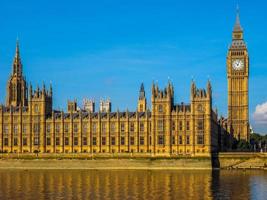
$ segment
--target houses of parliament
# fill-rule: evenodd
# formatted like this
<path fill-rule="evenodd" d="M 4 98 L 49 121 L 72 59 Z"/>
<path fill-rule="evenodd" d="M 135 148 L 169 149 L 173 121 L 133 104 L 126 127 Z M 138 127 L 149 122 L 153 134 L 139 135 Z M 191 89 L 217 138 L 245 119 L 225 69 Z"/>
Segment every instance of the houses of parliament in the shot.
<path fill-rule="evenodd" d="M 147 100 L 144 85 L 141 84 L 136 110 L 132 112 L 128 110 L 124 112 L 112 111 L 110 101 L 101 101 L 100 111 L 95 111 L 95 104 L 91 101 L 86 101 L 83 108 L 78 109 L 76 101 L 68 101 L 67 112 L 53 110 L 53 90 L 51 84 L 48 88 L 44 85 L 35 89 L 27 83 L 24 75 L 18 41 L 13 63 L 12 72 L 8 80 L 6 90 L 6 104 L 0 106 L 0 152 L 5 153 L 74 153 L 109 154 L 117 153 L 165 155 L 185 155 L 192 156 L 205 155 L 209 156 L 213 153 L 229 149 L 233 138 L 249 141 L 248 94 L 249 62 L 247 49 L 243 37 L 243 30 L 240 24 L 238 12 L 232 35 L 232 41 L 228 51 L 226 64 L 228 85 L 228 118 L 219 118 L 216 110 L 212 109 L 212 87 L 209 80 L 205 89 L 197 88 L 196 83 L 192 80 L 190 91 L 190 103 L 177 104 L 174 100 L 174 87 L 170 81 L 163 89 L 153 83 L 151 89 L 151 107 L 147 107 Z"/>

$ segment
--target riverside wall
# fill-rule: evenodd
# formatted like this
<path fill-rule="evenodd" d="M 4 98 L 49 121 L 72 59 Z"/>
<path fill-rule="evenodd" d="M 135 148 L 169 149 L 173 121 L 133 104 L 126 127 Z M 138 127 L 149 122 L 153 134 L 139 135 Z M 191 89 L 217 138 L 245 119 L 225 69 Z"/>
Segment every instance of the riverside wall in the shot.
<path fill-rule="evenodd" d="M 121 169 L 130 169 L 137 170 L 135 169 L 148 170 L 200 170 L 223 169 L 267 169 L 267 153 L 241 153 L 221 153 L 210 157 L 205 155 L 196 157 L 158 155 L 154 156 L 144 154 L 128 156 L 128 154 L 106 155 L 101 154 L 99 155 L 77 154 L 0 154 L 0 169 L 94 169 L 98 170 L 105 169 L 112 169 L 116 170 Z"/>

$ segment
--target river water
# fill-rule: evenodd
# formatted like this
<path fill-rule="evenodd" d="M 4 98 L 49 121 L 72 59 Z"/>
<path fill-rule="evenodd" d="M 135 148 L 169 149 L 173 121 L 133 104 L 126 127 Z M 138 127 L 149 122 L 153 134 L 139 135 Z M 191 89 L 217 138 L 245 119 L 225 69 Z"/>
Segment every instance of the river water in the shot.
<path fill-rule="evenodd" d="M 267 199 L 267 171 L 252 171 L 248 170 L 244 171 L 160 171 L 138 170 L 123 170 L 118 171 L 114 170 L 24 170 L 0 170 L 0 199 L 3 200 L 9 199 L 18 200 L 30 199 L 28 200 L 47 199 L 55 200 L 62 199 L 88 199 L 92 200 L 103 199 L 138 199 L 159 200 L 180 199 L 193 200 L 204 199 L 232 199 L 236 200 L 257 199 L 263 200 Z"/>

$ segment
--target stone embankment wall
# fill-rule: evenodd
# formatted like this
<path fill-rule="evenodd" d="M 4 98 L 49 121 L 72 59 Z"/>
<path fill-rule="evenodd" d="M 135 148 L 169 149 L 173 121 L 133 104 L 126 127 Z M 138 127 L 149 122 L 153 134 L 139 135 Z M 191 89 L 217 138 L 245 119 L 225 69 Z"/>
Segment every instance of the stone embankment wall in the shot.
<path fill-rule="evenodd" d="M 154 156 L 142 154 L 129 156 L 128 154 L 108 155 L 68 154 L 0 154 L 0 169 L 128 169 L 163 170 L 201 170 L 199 169 L 209 170 L 213 168 L 216 169 L 267 169 L 267 153 L 221 153 L 211 158 L 207 156 L 199 157 L 182 157 L 161 155 Z"/>
<path fill-rule="evenodd" d="M 220 168 L 223 169 L 267 169 L 267 153 L 243 153 L 240 152 L 236 153 L 221 153 L 218 155 L 218 159 L 220 164 Z"/>

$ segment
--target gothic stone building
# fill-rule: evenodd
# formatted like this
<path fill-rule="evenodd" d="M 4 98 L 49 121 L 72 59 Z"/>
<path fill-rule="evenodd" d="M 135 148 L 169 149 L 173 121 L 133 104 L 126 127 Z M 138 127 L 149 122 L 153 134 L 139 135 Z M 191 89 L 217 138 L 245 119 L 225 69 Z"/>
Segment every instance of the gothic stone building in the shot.
<path fill-rule="evenodd" d="M 141 86 L 136 111 L 112 112 L 110 102 L 103 103 L 101 111 L 95 112 L 94 108 L 78 110 L 76 102 L 69 102 L 67 112 L 53 110 L 52 86 L 47 90 L 45 86 L 33 90 L 31 84 L 29 88 L 23 75 L 19 47 L 17 43 L 12 73 L 8 81 L 7 90 L 6 105 L 0 105 L 0 152 L 18 152 L 23 153 L 30 152 L 53 153 L 141 153 L 175 155 L 210 155 L 224 145 L 225 134 L 233 129 L 234 136 L 238 136 L 247 139 L 248 113 L 247 91 L 248 79 L 248 57 L 243 37 L 243 32 L 239 22 L 239 15 L 233 33 L 233 40 L 227 59 L 229 119 L 225 120 L 218 120 L 217 115 L 212 108 L 212 89 L 209 80 L 205 89 L 198 89 L 193 81 L 191 85 L 191 96 L 189 104 L 175 104 L 174 99 L 174 88 L 170 81 L 164 89 L 160 89 L 157 84 L 152 83 L 151 108 L 147 108 L 147 101 L 143 84 Z"/>

